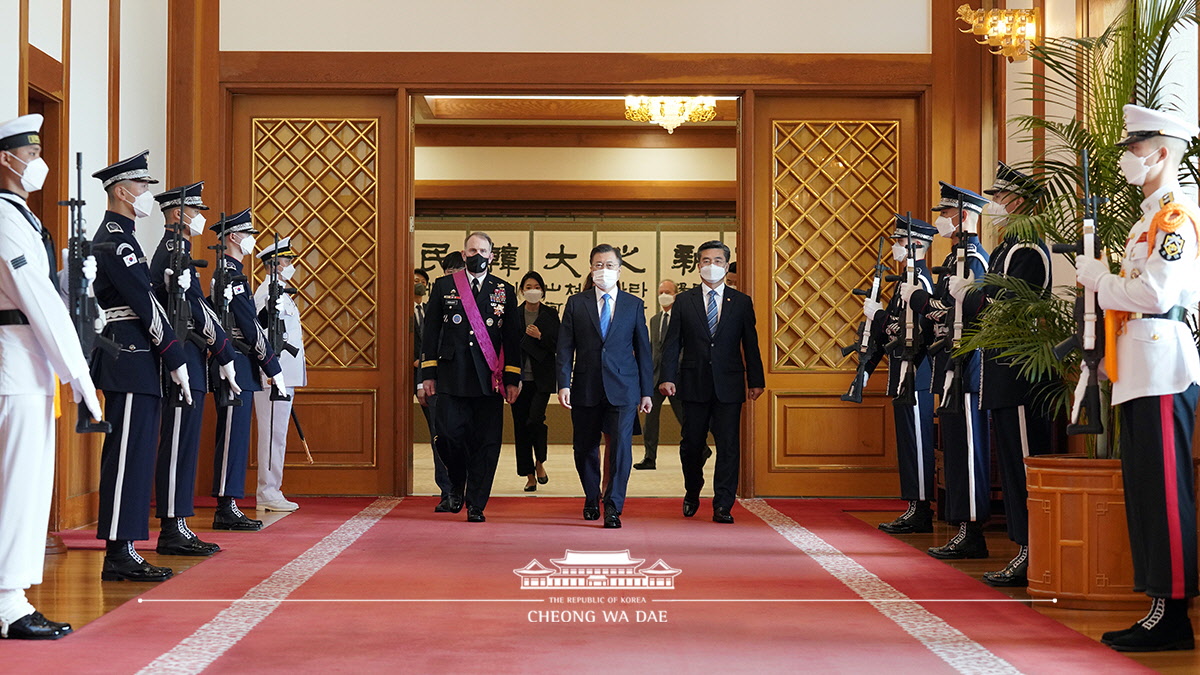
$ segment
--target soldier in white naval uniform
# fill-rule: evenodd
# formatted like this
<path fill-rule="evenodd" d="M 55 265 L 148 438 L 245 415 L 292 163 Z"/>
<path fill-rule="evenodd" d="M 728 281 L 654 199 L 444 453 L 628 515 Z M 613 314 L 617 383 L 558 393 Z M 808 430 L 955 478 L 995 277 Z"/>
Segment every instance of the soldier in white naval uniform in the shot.
<path fill-rule="evenodd" d="M 1127 149 L 1118 164 L 1128 183 L 1142 187 L 1141 218 L 1131 227 L 1119 275 L 1110 274 L 1107 262 L 1081 257 L 1077 261 L 1078 280 L 1085 288 L 1095 290 L 1106 317 L 1105 373 L 1112 383 L 1112 404 L 1119 405 L 1121 459 L 1134 574 L 1134 590 L 1144 592 L 1153 600 L 1148 614 L 1127 629 L 1105 633 L 1101 641 L 1120 651 L 1156 651 L 1194 648 L 1193 630 L 1188 615 L 1188 599 L 1197 596 L 1197 533 L 1191 445 L 1200 385 L 1200 355 L 1185 319 L 1200 299 L 1200 208 L 1182 192 L 1178 180 L 1179 166 L 1189 140 L 1199 132 L 1196 125 L 1172 114 L 1131 105 L 1124 106 L 1127 136 L 1120 144 Z"/>
<path fill-rule="evenodd" d="M 55 374 L 70 384 L 76 400 L 84 400 L 95 419 L 101 419 L 99 400 L 68 313 L 51 278 L 54 271 L 45 243 L 49 237 L 25 203 L 29 193 L 40 189 L 48 170 L 41 156 L 40 129 L 43 117 L 34 113 L 0 124 L 0 637 L 19 639 L 57 639 L 71 632 L 71 625 L 48 620 L 27 601 L 24 589 L 42 582 L 46 531 L 51 501 L 55 455 L 55 425 L 54 412 Z M 90 274 L 94 276 L 95 260 L 89 260 Z"/>
<path fill-rule="evenodd" d="M 282 401 L 270 401 L 270 390 L 254 392 L 254 406 L 257 422 L 257 460 L 258 464 L 257 509 L 269 511 L 296 511 L 299 504 L 286 499 L 281 490 L 287 438 L 295 388 L 306 386 L 307 379 L 300 312 L 291 294 L 282 292 L 282 288 L 288 288 L 296 270 L 294 260 L 297 254 L 290 248 L 290 237 L 285 237 L 261 251 L 259 257 L 268 268 L 265 281 L 256 289 L 254 300 L 260 323 L 266 324 L 267 306 L 270 290 L 270 265 L 278 265 L 277 283 L 281 288 L 278 303 L 278 311 L 284 327 L 283 342 L 297 351 L 294 356 L 287 346 L 279 351 L 279 363 L 288 386 L 285 392 L 290 399 Z M 272 406 L 274 409 L 272 426 Z"/>

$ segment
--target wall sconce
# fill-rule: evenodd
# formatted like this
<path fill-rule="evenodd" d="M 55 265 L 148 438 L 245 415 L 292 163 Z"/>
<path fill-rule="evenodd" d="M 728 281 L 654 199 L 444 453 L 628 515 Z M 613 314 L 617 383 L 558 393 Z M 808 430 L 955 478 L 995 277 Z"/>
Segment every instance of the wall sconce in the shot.
<path fill-rule="evenodd" d="M 991 53 L 1004 56 L 1010 62 L 1027 60 L 1029 45 L 1036 40 L 1038 22 L 1037 9 L 983 9 L 973 10 L 965 3 L 957 9 L 958 18 L 971 26 L 967 29 L 960 29 L 961 32 L 982 36 L 977 42 L 991 46 Z"/>

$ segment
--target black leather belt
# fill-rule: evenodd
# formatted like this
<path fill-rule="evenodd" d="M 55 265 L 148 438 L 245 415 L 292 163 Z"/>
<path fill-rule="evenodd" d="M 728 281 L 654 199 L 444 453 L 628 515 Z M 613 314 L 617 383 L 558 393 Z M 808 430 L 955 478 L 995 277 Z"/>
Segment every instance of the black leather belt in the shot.
<path fill-rule="evenodd" d="M 0 325 L 28 325 L 29 321 L 22 311 L 15 309 L 0 310 Z"/>
<path fill-rule="evenodd" d="M 1168 312 L 1159 314 L 1141 313 L 1131 313 L 1129 318 L 1132 320 L 1139 319 L 1165 319 L 1179 321 L 1185 321 L 1187 314 L 1187 308 L 1178 305 L 1171 308 Z"/>

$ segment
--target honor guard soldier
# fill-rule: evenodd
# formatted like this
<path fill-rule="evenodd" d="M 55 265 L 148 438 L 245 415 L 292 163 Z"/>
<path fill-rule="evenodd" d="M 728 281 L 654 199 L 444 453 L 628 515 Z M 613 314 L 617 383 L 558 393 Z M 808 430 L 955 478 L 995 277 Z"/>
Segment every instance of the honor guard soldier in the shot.
<path fill-rule="evenodd" d="M 1194 648 L 1193 630 L 1188 614 L 1188 599 L 1197 596 L 1197 531 L 1193 473 L 1192 442 L 1200 384 L 1200 356 L 1185 317 L 1195 313 L 1200 293 L 1200 220 L 1197 204 L 1181 190 L 1178 179 L 1182 157 L 1198 130 L 1196 124 L 1170 113 L 1126 104 L 1124 111 L 1127 134 L 1119 167 L 1128 183 L 1142 188 L 1141 217 L 1131 228 L 1118 275 L 1110 274 L 1107 262 L 1080 256 L 1076 262 L 1079 283 L 1095 292 L 1106 319 L 1105 369 L 1112 384 L 1112 405 L 1119 405 L 1121 462 L 1134 573 L 1134 589 L 1151 597 L 1150 613 L 1127 629 L 1105 633 L 1101 641 L 1120 651 L 1156 651 Z"/>
<path fill-rule="evenodd" d="M 950 291 L 951 280 L 957 276 L 973 280 L 982 279 L 987 269 L 988 257 L 978 238 L 979 217 L 988 199 L 972 191 L 941 182 L 940 201 L 932 210 L 940 214 L 934 224 L 940 236 L 956 239 L 954 247 L 944 261 L 933 293 L 903 284 L 901 297 L 933 322 L 935 342 L 931 346 L 933 391 L 939 394 L 939 432 L 944 461 L 946 492 L 944 515 L 948 522 L 958 525 L 959 530 L 945 545 L 929 548 L 929 555 L 942 559 L 987 558 L 988 552 L 982 526 L 990 516 L 990 456 L 986 414 L 979 408 L 980 355 L 978 351 L 960 357 L 954 355 L 956 339 L 961 336 L 964 301 L 981 302 L 980 293 L 955 299 Z"/>
<path fill-rule="evenodd" d="M 513 403 L 520 392 L 520 336 L 515 287 L 486 271 L 493 256 L 493 244 L 488 234 L 477 232 L 467 236 L 462 254 L 467 269 L 434 280 L 425 318 L 422 371 L 424 392 L 428 396 L 437 396 L 435 429 L 446 445 L 445 463 L 453 489 L 446 508 L 457 514 L 466 503 L 469 522 L 485 522 L 484 515 L 500 453 L 504 402 Z"/>
<path fill-rule="evenodd" d="M 287 400 L 271 401 L 270 391 L 259 391 L 254 393 L 254 408 L 257 421 L 257 452 L 258 474 L 256 498 L 256 509 L 268 511 L 290 512 L 298 509 L 298 504 L 286 499 L 281 490 L 288 431 L 291 419 L 295 388 L 306 386 L 307 378 L 300 311 L 293 298 L 295 290 L 289 285 L 296 271 L 295 260 L 298 254 L 290 247 L 290 237 L 284 237 L 264 249 L 258 256 L 268 269 L 265 280 L 254 293 L 254 301 L 260 323 L 270 331 L 270 319 L 275 317 L 282 326 L 282 336 L 269 336 L 284 348 L 278 355 L 282 374 L 288 383 Z M 271 267 L 275 267 L 275 282 L 278 288 L 277 306 L 273 310 L 267 305 L 271 295 Z"/>
<path fill-rule="evenodd" d="M 868 296 L 864 301 L 864 316 L 871 322 L 872 352 L 868 357 L 867 373 L 873 373 L 880 359 L 886 354 L 889 360 L 887 394 L 898 398 L 905 383 L 904 367 L 912 370 L 913 392 L 903 392 L 905 400 L 893 400 L 902 500 L 908 501 L 908 509 L 895 520 L 880 524 L 879 529 L 892 534 L 932 532 L 933 515 L 930 503 L 935 493 L 935 457 L 934 452 L 932 379 L 928 345 L 933 334 L 932 321 L 919 313 L 915 320 L 914 351 L 905 355 L 908 305 L 902 300 L 898 284 L 886 308 Z M 909 258 L 911 244 L 917 282 L 926 293 L 932 293 L 933 283 L 925 258 L 937 230 L 922 220 L 896 214 L 892 248 L 893 261 L 904 262 Z"/>
<path fill-rule="evenodd" d="M 51 621 L 35 610 L 25 597 L 25 589 L 42 582 L 45 551 L 45 536 L 51 502 L 55 456 L 55 374 L 70 384 L 75 398 L 84 400 L 94 419 L 101 419 L 100 405 L 71 320 L 53 282 L 53 245 L 43 246 L 50 236 L 25 203 L 30 192 L 40 190 L 49 168 L 41 157 L 41 115 L 31 114 L 0 124 L 0 639 L 58 639 L 72 632 L 70 624 Z M 94 276 L 95 262 L 86 265 Z"/>
<path fill-rule="evenodd" d="M 1021 367 L 1000 356 L 1001 349 L 986 350 L 983 355 L 980 400 L 982 409 L 989 411 L 996 444 L 996 459 L 1001 476 L 1008 537 L 1020 547 L 1016 556 L 1001 570 L 984 573 L 983 580 L 991 586 L 1026 586 L 1028 561 L 1028 520 L 1027 485 L 1024 457 L 1053 453 L 1053 417 L 1046 408 L 1046 382 L 1031 382 L 1019 372 Z M 1001 242 L 990 254 L 988 273 L 1023 282 L 1044 295 L 1052 291 L 1050 251 L 1040 239 L 1025 240 L 1005 229 L 1010 214 L 1030 213 L 1042 191 L 1032 179 L 1000 162 L 994 186 L 983 192 L 993 198 L 984 208 L 984 214 L 990 216 Z M 985 285 L 982 290 L 983 304 L 967 303 L 966 326 L 976 324 L 979 310 L 985 311 L 990 302 L 1003 296 L 1004 290 L 994 285 Z M 956 278 L 952 282 L 952 295 L 964 294 L 963 286 L 971 282 Z"/>
<path fill-rule="evenodd" d="M 134 549 L 133 541 L 148 539 L 149 507 L 163 390 L 160 365 L 166 370 L 188 405 L 191 401 L 190 384 L 184 349 L 154 293 L 144 254 L 134 233 L 135 219 L 149 216 L 155 204 L 149 185 L 159 182 L 149 176 L 147 150 L 93 173 L 108 194 L 108 208 L 93 240 L 99 266 L 94 291 L 107 322 L 103 334 L 121 346 L 117 357 L 96 349 L 92 359 L 92 375 L 99 388 L 105 392 L 105 413 L 114 430 L 106 437 L 102 450 L 97 538 L 107 541 L 102 580 L 163 581 L 173 574 L 171 569 L 148 564 Z"/>
<path fill-rule="evenodd" d="M 160 303 L 168 309 L 168 316 L 174 325 L 185 325 L 188 335 L 180 335 L 187 362 L 192 405 L 168 404 L 161 416 L 157 463 L 155 473 L 156 517 L 160 519 L 161 531 L 156 548 L 157 553 L 165 555 L 208 556 L 220 550 L 219 545 L 202 541 L 187 527 L 186 518 L 194 516 L 194 496 L 201 427 L 205 397 L 208 390 L 205 351 L 220 365 L 220 377 L 236 386 L 233 347 L 202 292 L 198 275 L 190 263 L 192 247 L 191 238 L 203 234 L 206 219 L 202 212 L 210 209 L 202 201 L 203 181 L 159 193 L 155 198 L 165 217 L 166 231 L 151 261 L 150 280 Z M 187 264 L 178 284 L 174 280 L 173 258 Z M 171 292 L 182 292 L 184 301 L 176 306 L 168 301 Z M 184 313 L 182 317 L 170 316 L 173 308 Z M 175 246 L 182 246 L 182 256 L 176 256 Z"/>
<path fill-rule="evenodd" d="M 214 287 L 211 302 L 227 302 L 230 336 L 235 346 L 234 361 L 237 373 L 237 384 L 241 391 L 235 395 L 242 405 L 218 406 L 216 444 L 214 459 L 213 496 L 219 500 L 213 523 L 213 529 L 247 531 L 256 531 L 262 529 L 262 521 L 248 518 L 238 508 L 235 499 L 244 497 L 254 392 L 262 390 L 257 373 L 261 370 L 273 386 L 281 391 L 288 391 L 279 361 L 257 319 L 255 308 L 241 259 L 253 253 L 257 231 L 253 227 L 249 208 L 209 227 L 225 244 L 225 256 L 218 264 L 224 266 L 223 272 L 214 273 Z M 229 280 L 224 289 L 216 287 L 219 275 Z"/>

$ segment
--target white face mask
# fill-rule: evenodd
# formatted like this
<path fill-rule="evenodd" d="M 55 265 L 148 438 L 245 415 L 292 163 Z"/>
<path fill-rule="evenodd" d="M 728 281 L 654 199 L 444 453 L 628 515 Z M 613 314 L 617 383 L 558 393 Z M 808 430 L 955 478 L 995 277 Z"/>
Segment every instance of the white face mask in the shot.
<path fill-rule="evenodd" d="M 983 213 L 993 218 L 1008 216 L 1008 211 L 1006 206 L 994 201 L 991 201 L 984 206 Z"/>
<path fill-rule="evenodd" d="M 149 216 L 152 211 L 155 201 L 153 196 L 149 190 L 147 190 L 137 195 L 136 195 L 132 202 L 128 202 L 131 206 L 134 212 L 136 218 L 143 218 Z"/>
<path fill-rule="evenodd" d="M 1119 168 L 1129 185 L 1140 186 L 1144 185 L 1150 169 L 1156 163 L 1149 165 L 1145 165 L 1145 158 L 1137 156 L 1131 150 L 1126 150 L 1119 161 Z"/>
<path fill-rule="evenodd" d="M 191 236 L 198 236 L 202 234 L 206 223 L 205 217 L 202 213 L 198 213 L 189 220 L 187 224 Z"/>
<path fill-rule="evenodd" d="M 526 302 L 531 304 L 535 304 L 540 302 L 543 296 L 543 291 L 539 289 L 528 289 L 523 292 L 523 296 Z"/>
<path fill-rule="evenodd" d="M 666 293 L 658 294 L 658 301 L 661 307 L 666 307 L 672 305 L 675 296 L 671 294 Z"/>
<path fill-rule="evenodd" d="M 700 272 L 701 278 L 710 283 L 716 283 L 723 279 L 727 272 L 727 268 L 715 265 L 708 265 L 700 268 Z"/>
<path fill-rule="evenodd" d="M 294 275 L 296 271 L 295 265 L 293 264 L 281 269 L 278 273 L 278 276 L 281 280 L 286 281 L 290 280 Z"/>
<path fill-rule="evenodd" d="M 592 275 L 593 281 L 597 287 L 604 291 L 610 291 L 616 284 L 619 277 L 619 270 L 604 269 L 594 271 Z"/>
<path fill-rule="evenodd" d="M 947 216 L 939 215 L 935 222 L 935 226 L 937 229 L 939 235 L 945 238 L 952 237 L 956 229 L 955 223 Z"/>
<path fill-rule="evenodd" d="M 895 261 L 903 261 L 907 259 L 908 255 L 908 249 L 906 245 L 900 243 L 896 243 L 891 246 L 892 256 Z"/>
<path fill-rule="evenodd" d="M 49 168 L 45 161 L 40 157 L 34 159 L 27 163 L 22 160 L 11 152 L 7 154 L 26 166 L 23 173 L 19 174 L 22 186 L 27 192 L 34 192 L 42 189 L 45 180 L 49 172 Z M 17 172 L 9 167 L 15 173 Z"/>
<path fill-rule="evenodd" d="M 255 238 L 250 235 L 246 235 L 239 241 L 239 247 L 243 255 L 248 255 L 252 254 L 255 248 Z"/>

